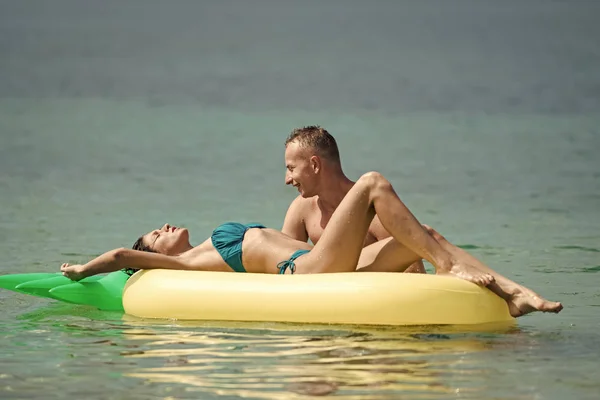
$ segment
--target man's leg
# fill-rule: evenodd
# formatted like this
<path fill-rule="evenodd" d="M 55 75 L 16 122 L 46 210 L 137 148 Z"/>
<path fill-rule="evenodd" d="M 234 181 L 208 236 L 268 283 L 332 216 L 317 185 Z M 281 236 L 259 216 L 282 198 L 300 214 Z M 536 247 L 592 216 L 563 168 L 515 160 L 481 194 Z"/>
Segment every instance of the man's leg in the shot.
<path fill-rule="evenodd" d="M 320 239 L 310 254 L 298 260 L 298 267 L 303 263 L 305 272 L 350 272 L 356 268 L 362 248 L 362 244 L 369 225 L 376 212 L 385 229 L 400 243 L 416 254 L 421 258 L 426 259 L 435 267 L 438 274 L 449 274 L 484 286 L 493 282 L 493 277 L 489 273 L 483 272 L 466 262 L 456 259 L 434 239 L 426 231 L 397 195 L 389 182 L 380 173 L 372 172 L 363 175 L 344 198 L 332 216 Z"/>
<path fill-rule="evenodd" d="M 487 287 L 502 298 L 508 303 L 510 312 L 513 317 L 517 317 L 535 311 L 552 312 L 559 313 L 563 308 L 561 303 L 548 301 L 529 289 L 512 281 L 496 272 L 464 250 L 452 244 L 431 227 L 424 225 L 429 234 L 443 247 L 456 258 L 465 260 L 477 268 L 494 276 L 495 281 Z"/>
<path fill-rule="evenodd" d="M 559 313 L 562 309 L 561 303 L 548 301 L 529 289 L 512 281 L 496 272 L 464 250 L 450 243 L 440 234 L 431 227 L 424 225 L 428 233 L 443 247 L 457 259 L 468 260 L 473 266 L 494 276 L 495 280 L 486 287 L 506 301 L 510 312 L 513 317 L 518 317 L 534 311 L 551 312 Z M 360 257 L 358 268 L 358 272 L 405 272 L 408 266 L 420 257 L 391 237 L 365 247 Z"/>
<path fill-rule="evenodd" d="M 490 289 L 506 300 L 513 316 L 519 316 L 532 311 L 558 312 L 563 308 L 560 303 L 547 301 L 528 289 L 511 281 L 497 273 L 463 250 L 451 244 L 435 231 L 428 227 L 423 227 L 401 201 L 388 181 L 380 173 L 367 173 L 361 177 L 342 201 L 332 216 L 320 239 L 311 252 L 297 261 L 299 272 L 350 272 L 355 270 L 359 261 L 366 262 L 369 258 L 361 255 L 363 239 L 376 212 L 385 229 L 390 232 L 395 240 L 389 239 L 368 247 L 376 250 L 370 254 L 371 265 L 363 265 L 363 270 L 373 270 L 373 260 L 382 259 L 396 260 L 396 266 L 404 268 L 421 259 L 427 259 L 436 269 L 436 273 L 452 275 L 485 286 L 490 285 Z M 494 282 L 497 276 L 500 282 Z M 369 248 L 362 251 L 369 253 Z"/>
<path fill-rule="evenodd" d="M 406 273 L 418 273 L 425 274 L 426 272 L 422 259 L 410 265 L 406 270 L 403 271 Z"/>

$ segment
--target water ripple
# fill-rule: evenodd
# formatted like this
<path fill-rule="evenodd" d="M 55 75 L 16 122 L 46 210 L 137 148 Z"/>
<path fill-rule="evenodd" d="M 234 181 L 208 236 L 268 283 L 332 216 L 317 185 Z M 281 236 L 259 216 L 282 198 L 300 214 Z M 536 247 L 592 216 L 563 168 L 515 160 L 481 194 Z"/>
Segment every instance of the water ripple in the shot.
<path fill-rule="evenodd" d="M 574 250 L 578 250 L 590 252 L 600 252 L 600 250 L 599 250 L 595 248 L 581 246 L 575 245 L 565 245 L 563 246 L 555 246 L 555 248 L 560 249 Z"/>
<path fill-rule="evenodd" d="M 400 393 L 411 393 L 418 397 L 441 398 L 458 391 L 466 392 L 479 390 L 468 384 L 472 374 L 480 374 L 486 368 L 471 359 L 471 355 L 489 350 L 490 344 L 480 338 L 458 338 L 446 335 L 436 335 L 374 331 L 364 334 L 337 332 L 315 337 L 315 330 L 303 330 L 296 325 L 281 333 L 281 327 L 258 336 L 255 332 L 243 333 L 235 332 L 182 330 L 157 333 L 149 336 L 146 329 L 131 329 L 124 332 L 127 339 L 144 342 L 145 351 L 125 353 L 125 357 L 140 360 L 139 367 L 126 375 L 151 382 L 165 384 L 183 384 L 191 390 L 222 395 L 269 399 L 280 397 L 282 391 L 294 394 L 291 398 L 302 398 L 307 395 L 336 393 L 336 398 L 379 398 L 385 394 Z"/>

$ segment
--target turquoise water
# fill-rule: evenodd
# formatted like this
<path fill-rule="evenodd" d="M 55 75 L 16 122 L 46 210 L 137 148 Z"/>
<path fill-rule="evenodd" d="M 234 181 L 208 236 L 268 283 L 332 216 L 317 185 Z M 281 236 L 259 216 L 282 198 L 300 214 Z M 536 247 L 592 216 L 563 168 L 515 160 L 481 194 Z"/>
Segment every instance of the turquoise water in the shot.
<path fill-rule="evenodd" d="M 337 399 L 436 398 L 511 399 L 594 399 L 600 390 L 598 325 L 600 254 L 600 34 L 596 18 L 600 7 L 594 2 L 391 2 L 304 2 L 293 6 L 270 2 L 109 2 L 86 4 L 61 2 L 0 2 L 0 273 L 56 271 L 61 262 L 82 262 L 112 247 L 130 246 L 139 235 L 166 223 L 189 227 L 193 244 L 204 240 L 216 225 L 226 220 L 256 221 L 278 228 L 295 191 L 284 185 L 283 141 L 293 127 L 318 123 L 337 137 L 345 171 L 353 179 L 369 169 L 384 172 L 415 215 L 504 274 L 566 305 L 561 315 L 526 315 L 515 328 L 382 328 L 251 323 L 147 321 L 0 290 L 0 398 L 42 398 L 301 399 L 319 395 Z"/>

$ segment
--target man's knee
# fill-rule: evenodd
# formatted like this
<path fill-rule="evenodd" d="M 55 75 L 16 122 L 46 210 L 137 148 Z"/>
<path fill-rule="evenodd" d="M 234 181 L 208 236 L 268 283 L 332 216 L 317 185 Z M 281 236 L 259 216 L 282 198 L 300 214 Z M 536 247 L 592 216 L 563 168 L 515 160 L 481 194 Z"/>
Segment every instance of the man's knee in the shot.
<path fill-rule="evenodd" d="M 391 188 L 391 183 L 380 173 L 375 171 L 371 171 L 364 174 L 358 179 L 357 184 L 364 185 L 372 189 Z"/>

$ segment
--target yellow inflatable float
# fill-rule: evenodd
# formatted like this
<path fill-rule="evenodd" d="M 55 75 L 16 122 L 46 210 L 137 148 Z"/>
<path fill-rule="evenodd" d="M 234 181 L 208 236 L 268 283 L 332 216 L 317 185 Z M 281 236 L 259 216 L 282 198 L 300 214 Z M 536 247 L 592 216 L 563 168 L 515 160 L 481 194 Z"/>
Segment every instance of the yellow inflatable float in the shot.
<path fill-rule="evenodd" d="M 438 325 L 483 324 L 512 321 L 506 303 L 487 289 L 457 278 L 427 274 L 373 273 L 366 272 L 301 275 L 280 275 L 215 272 L 161 270 L 138 271 L 128 281 L 123 292 L 123 306 L 126 313 L 136 317 L 187 320 L 254 321 L 339 324 L 390 325 Z"/>

